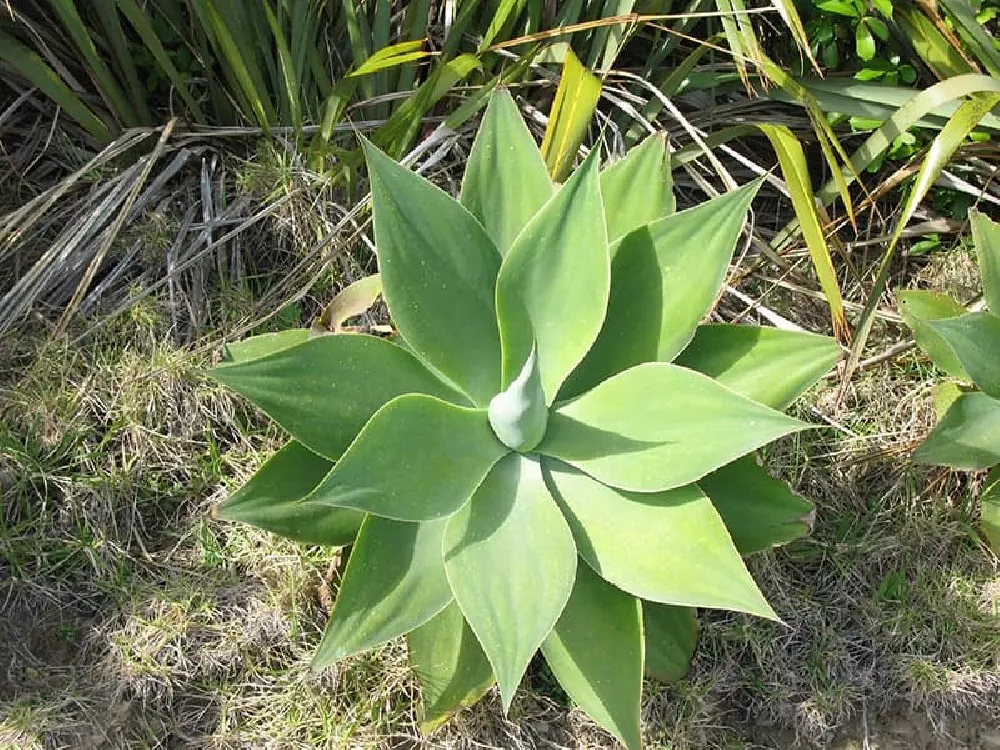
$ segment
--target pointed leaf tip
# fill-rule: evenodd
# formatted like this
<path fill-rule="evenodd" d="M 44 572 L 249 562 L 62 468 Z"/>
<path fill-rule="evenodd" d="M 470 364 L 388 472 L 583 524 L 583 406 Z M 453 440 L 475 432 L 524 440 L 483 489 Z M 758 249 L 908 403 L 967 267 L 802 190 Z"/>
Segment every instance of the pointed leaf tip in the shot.
<path fill-rule="evenodd" d="M 519 452 L 526 452 L 535 448 L 544 436 L 548 418 L 548 413 L 538 367 L 536 347 L 533 346 L 528 358 L 518 376 L 507 389 L 496 396 L 490 401 L 488 413 L 490 424 L 499 440 L 508 447 Z"/>

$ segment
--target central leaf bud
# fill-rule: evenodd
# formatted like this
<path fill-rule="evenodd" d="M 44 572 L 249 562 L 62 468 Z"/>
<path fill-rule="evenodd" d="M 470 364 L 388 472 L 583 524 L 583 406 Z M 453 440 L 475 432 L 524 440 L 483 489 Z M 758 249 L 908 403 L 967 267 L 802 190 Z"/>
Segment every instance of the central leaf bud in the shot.
<path fill-rule="evenodd" d="M 520 373 L 507 389 L 496 395 L 490 402 L 488 409 L 489 422 L 497 438 L 505 445 L 515 451 L 525 453 L 536 447 L 544 436 L 547 424 L 548 413 L 538 367 L 536 348 L 533 343 L 531 351 Z"/>

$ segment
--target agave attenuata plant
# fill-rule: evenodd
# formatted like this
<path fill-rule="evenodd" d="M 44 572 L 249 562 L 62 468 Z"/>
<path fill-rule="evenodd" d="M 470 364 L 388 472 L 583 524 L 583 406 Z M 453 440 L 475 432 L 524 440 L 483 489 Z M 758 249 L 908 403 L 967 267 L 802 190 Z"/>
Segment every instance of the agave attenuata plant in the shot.
<path fill-rule="evenodd" d="M 640 746 L 640 709 L 643 673 L 666 679 L 682 676 L 693 647 L 696 607 L 717 608 L 776 618 L 740 557 L 804 533 L 811 507 L 765 473 L 752 454 L 759 446 L 809 426 L 780 412 L 831 367 L 841 351 L 831 339 L 800 332 L 702 322 L 720 291 L 758 181 L 684 212 L 675 212 L 664 139 L 653 137 L 601 172 L 596 148 L 563 185 L 555 185 L 511 98 L 504 92 L 493 95 L 471 152 L 458 201 L 366 143 L 380 283 L 396 334 L 393 338 L 298 331 L 245 341 L 213 375 L 257 404 L 293 437 L 220 511 L 225 518 L 246 521 L 307 543 L 353 545 L 334 608 L 314 662 L 319 668 L 406 634 L 411 665 L 423 685 L 423 727 L 431 728 L 496 684 L 505 710 L 539 648 L 556 678 L 578 705 L 631 749 Z"/>

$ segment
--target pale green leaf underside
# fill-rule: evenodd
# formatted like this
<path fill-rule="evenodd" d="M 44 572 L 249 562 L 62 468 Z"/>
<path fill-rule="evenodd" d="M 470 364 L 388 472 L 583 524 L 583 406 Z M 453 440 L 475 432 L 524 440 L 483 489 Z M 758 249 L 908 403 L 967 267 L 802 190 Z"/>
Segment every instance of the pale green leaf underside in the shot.
<path fill-rule="evenodd" d="M 672 179 L 666 152 L 666 140 L 664 134 L 656 134 L 649 137 L 638 146 L 630 150 L 623 158 L 601 171 L 601 189 L 609 242 L 614 241 L 643 226 L 673 213 L 675 208 Z"/>
<path fill-rule="evenodd" d="M 967 310 L 960 304 L 951 298 L 935 292 L 924 290 L 905 290 L 897 293 L 900 313 L 912 330 L 917 343 L 941 370 L 952 376 L 967 381 L 971 379 L 949 344 L 929 326 L 930 321 L 957 317 L 966 314 Z"/>
<path fill-rule="evenodd" d="M 558 458 L 613 486 L 640 492 L 653 492 L 689 484 L 713 470 L 781 436 L 810 427 L 806 424 L 745 398 L 697 372 L 666 363 L 646 363 L 624 371 L 576 399 L 561 405 L 550 415 L 546 436 L 538 448 L 540 453 Z"/>
<path fill-rule="evenodd" d="M 426 622 L 443 609 L 452 599 L 442 560 L 442 541 L 446 520 L 440 520 L 421 523 L 407 523 L 369 515 L 365 520 L 351 553 L 332 615 L 313 660 L 313 667 L 319 669 L 408 633 Z"/>
<path fill-rule="evenodd" d="M 990 219 L 984 214 L 978 211 L 970 211 L 970 220 L 975 249 L 981 273 L 984 292 L 990 311 L 995 315 L 1000 315 L 1000 224 Z"/>
<path fill-rule="evenodd" d="M 817 382 L 842 357 L 842 349 L 833 338 L 808 333 L 775 328 L 726 324 L 708 324 L 699 326 L 692 341 L 677 358 L 676 364 L 704 373 L 730 389 L 750 399 L 779 410 L 787 407 Z"/>
<path fill-rule="evenodd" d="M 363 143 L 371 180 L 373 221 L 383 293 L 394 322 L 411 348 L 467 394 L 477 405 L 484 406 L 499 389 L 500 353 L 495 310 L 494 290 L 501 257 L 480 223 L 460 204 L 431 183 L 392 160 L 367 142 Z"/>
<path fill-rule="evenodd" d="M 745 556 L 786 543 L 809 532 L 815 511 L 812 505 L 791 490 L 787 483 L 771 477 L 751 454 L 716 470 L 700 480 L 698 484 L 711 501 L 721 517 L 738 551 Z"/>
<path fill-rule="evenodd" d="M 374 415 L 332 470 L 309 496 L 308 500 L 335 506 L 351 508 L 402 521 L 422 521 L 451 515 L 467 502 L 491 468 L 509 450 L 494 437 L 485 410 L 460 407 L 423 394 L 408 394 L 392 400 Z"/>
<path fill-rule="evenodd" d="M 777 619 L 748 572 L 721 519 L 710 501 L 694 484 L 659 493 L 632 493 L 613 489 L 557 461 L 546 460 L 544 464 L 555 497 L 570 524 L 580 554 L 602 577 L 625 591 L 647 600 L 673 605 L 733 610 Z"/>
<path fill-rule="evenodd" d="M 988 312 L 974 312 L 957 317 L 939 320 L 927 321 L 926 325 L 947 343 L 972 381 L 983 393 L 994 398 L 1000 398 L 1000 318 Z"/>
<path fill-rule="evenodd" d="M 251 361 L 300 344 L 309 339 L 309 330 L 305 328 L 296 328 L 277 332 L 261 334 L 225 346 L 224 358 L 218 367 L 225 367 Z"/>
<path fill-rule="evenodd" d="M 338 459 L 375 411 L 393 398 L 406 393 L 423 393 L 460 403 L 465 399 L 429 372 L 420 361 L 400 347 L 378 337 L 363 335 L 335 335 L 318 337 L 260 358 L 213 369 L 210 376 L 245 396 L 308 448 L 331 460 Z"/>
<path fill-rule="evenodd" d="M 543 159 L 510 94 L 504 89 L 492 95 L 468 159 L 462 185 L 461 202 L 481 223 L 501 254 L 505 255 L 518 234 L 553 194 L 554 189 Z"/>
<path fill-rule="evenodd" d="M 221 518 L 250 524 L 301 543 L 339 546 L 350 544 L 356 536 L 365 515 L 353 509 L 337 508 L 303 500 L 320 482 L 333 466 L 331 462 L 307 449 L 299 442 L 292 440 L 268 460 L 247 483 L 219 506 L 218 513 Z"/>
<path fill-rule="evenodd" d="M 409 665 L 420 682 L 422 700 L 420 727 L 422 732 L 429 733 L 445 722 L 459 708 L 473 704 L 487 691 L 494 681 L 491 667 L 474 634 L 466 622 L 458 605 L 453 601 L 433 618 L 407 635 Z"/>
<path fill-rule="evenodd" d="M 561 399 L 582 393 L 615 374 L 642 362 L 671 362 L 694 336 L 698 324 L 710 310 L 723 283 L 750 204 L 761 184 L 755 182 L 695 207 L 651 223 L 625 236 L 612 250 L 611 288 L 607 314 L 596 342 L 560 394 Z"/>
<path fill-rule="evenodd" d="M 547 404 L 551 404 L 563 381 L 584 356 L 600 330 L 608 298 L 610 267 L 595 155 L 588 159 L 519 234 L 503 262 L 496 287 L 496 303 L 502 343 L 504 388 L 516 378 L 535 344 L 537 351 L 541 380 Z"/>
<path fill-rule="evenodd" d="M 555 623 L 569 598 L 575 577 L 577 556 L 571 531 L 545 485 L 537 460 L 518 454 L 510 454 L 497 463 L 466 506 L 448 521 L 444 546 L 446 571 L 454 596 L 494 669 L 505 710 L 509 706 L 530 660 Z"/>
<path fill-rule="evenodd" d="M 604 581 L 586 566 L 579 566 L 572 593 L 556 625 L 541 646 L 546 661 L 561 686 L 589 716 L 619 739 L 629 750 L 640 750 L 640 715 L 643 669 L 642 609 L 639 601 Z"/>
<path fill-rule="evenodd" d="M 674 682 L 683 678 L 689 671 L 691 659 L 696 648 L 698 635 L 698 624 L 695 610 L 691 608 L 670 606 L 647 601 L 642 603 L 645 643 L 645 674 L 666 683 Z"/>
<path fill-rule="evenodd" d="M 957 397 L 942 419 L 914 454 L 914 460 L 921 463 L 943 465 L 965 470 L 983 470 L 1000 463 L 1000 401 L 981 393 L 965 393 Z"/>

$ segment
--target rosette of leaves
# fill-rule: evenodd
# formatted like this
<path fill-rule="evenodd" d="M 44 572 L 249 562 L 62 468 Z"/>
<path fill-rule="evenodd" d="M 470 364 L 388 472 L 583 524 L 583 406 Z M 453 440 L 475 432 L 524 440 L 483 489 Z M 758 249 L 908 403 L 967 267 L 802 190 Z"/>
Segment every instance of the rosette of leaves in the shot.
<path fill-rule="evenodd" d="M 934 402 L 940 420 L 914 454 L 914 461 L 972 471 L 989 470 L 982 495 L 981 529 L 991 547 L 1000 553 L 1000 392 L 1000 293 L 1000 225 L 974 210 L 970 215 L 973 243 L 980 267 L 987 309 L 971 312 L 956 300 L 941 294 L 924 290 L 907 290 L 898 292 L 901 313 L 913 331 L 916 342 L 949 379 L 937 385 Z"/>
<path fill-rule="evenodd" d="M 643 674 L 670 680 L 683 675 L 695 644 L 695 607 L 718 608 L 776 618 L 740 557 L 787 541 L 807 531 L 811 506 L 765 472 L 753 457 L 757 447 L 809 426 L 780 411 L 825 373 L 841 352 L 831 339 L 795 331 L 701 323 L 718 295 L 759 181 L 683 212 L 675 212 L 664 139 L 653 137 L 602 171 L 595 150 L 563 185 L 555 185 L 509 94 L 493 96 L 469 157 L 458 201 L 365 143 L 381 289 L 397 334 L 391 338 L 292 331 L 237 344 L 214 376 L 250 399 L 290 433 L 292 439 L 219 512 L 310 544 L 353 545 L 332 614 L 314 660 L 319 668 L 406 634 L 410 662 L 422 685 L 422 726 L 429 730 L 497 684 L 505 711 L 538 649 L 571 699 L 630 748 L 640 745 L 639 712 Z"/>

